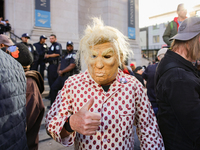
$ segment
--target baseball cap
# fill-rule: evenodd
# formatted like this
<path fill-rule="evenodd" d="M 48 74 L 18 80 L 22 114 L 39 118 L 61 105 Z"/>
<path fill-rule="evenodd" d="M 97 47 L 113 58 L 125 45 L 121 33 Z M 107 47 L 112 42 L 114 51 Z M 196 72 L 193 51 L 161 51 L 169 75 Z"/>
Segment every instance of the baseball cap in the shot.
<path fill-rule="evenodd" d="M 21 37 L 27 37 L 29 40 L 30 38 L 28 33 L 24 33 L 24 35 L 23 33 Z"/>
<path fill-rule="evenodd" d="M 0 34 L 0 44 L 3 44 L 9 46 L 15 45 L 14 44 L 11 39 L 7 36 L 3 34 Z"/>
<path fill-rule="evenodd" d="M 178 33 L 174 36 L 171 38 L 169 39 L 171 40 L 175 39 L 177 40 L 186 41 L 191 39 L 198 35 L 200 32 L 200 17 L 192 17 L 185 19 L 180 25 L 178 31 Z"/>
<path fill-rule="evenodd" d="M 73 42 L 72 41 L 68 41 L 67 43 L 67 47 L 69 45 L 73 46 Z"/>
<path fill-rule="evenodd" d="M 48 38 L 44 35 L 42 35 L 41 34 L 40 39 L 46 39 Z"/>
<path fill-rule="evenodd" d="M 168 48 L 162 48 L 158 51 L 157 56 L 157 57 L 163 54 L 163 55 L 167 52 Z"/>
<path fill-rule="evenodd" d="M 134 63 L 131 63 L 130 66 L 135 66 Z"/>

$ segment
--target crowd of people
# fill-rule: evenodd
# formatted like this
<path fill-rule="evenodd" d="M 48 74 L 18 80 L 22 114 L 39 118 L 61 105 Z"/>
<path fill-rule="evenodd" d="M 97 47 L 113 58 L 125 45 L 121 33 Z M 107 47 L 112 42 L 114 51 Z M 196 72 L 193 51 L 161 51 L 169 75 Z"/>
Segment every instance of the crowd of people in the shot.
<path fill-rule="evenodd" d="M 0 83 L 0 88 L 1 92 L 0 103 L 1 111 L 0 124 L 2 131 L 0 134 L 2 138 L 0 138 L 0 143 L 5 143 L 2 145 L 0 145 L 0 149 L 25 149 L 34 150 L 38 149 L 39 138 L 38 134 L 45 110 L 42 97 L 41 95 L 44 90 L 44 76 L 45 64 L 49 62 L 48 71 L 48 80 L 50 84 L 50 92 L 53 97 L 51 104 L 56 96 L 58 91 L 63 87 L 64 82 L 68 77 L 79 73 L 79 71 L 75 62 L 75 54 L 73 50 L 73 42 L 68 41 L 66 46 L 67 50 L 65 54 L 62 55 L 62 49 L 61 44 L 56 42 L 56 35 L 50 35 L 50 41 L 52 44 L 49 49 L 46 43 L 45 44 L 47 38 L 45 35 L 41 35 L 38 43 L 31 44 L 28 42 L 30 37 L 27 33 L 23 33 L 21 37 L 22 42 L 14 44 L 10 38 L 4 34 L 0 34 L 0 64 L 0 76 L 1 74 Z"/>
<path fill-rule="evenodd" d="M 180 4 L 177 9 L 178 17 L 168 25 L 163 37 L 169 42 L 169 48 L 162 48 L 158 51 L 157 56 L 158 61 L 147 66 L 137 66 L 133 63 L 128 64 L 126 60 L 132 53 L 129 46 L 128 38 L 117 29 L 109 26 L 105 26 L 102 20 L 98 18 L 93 18 L 93 24 L 86 27 L 84 34 L 80 41 L 78 54 L 74 52 L 74 45 L 72 41 L 66 41 L 66 52 L 63 54 L 61 44 L 57 42 L 57 38 L 54 33 L 49 36 L 41 35 L 37 43 L 31 44 L 27 41 L 31 38 L 27 33 L 22 34 L 21 38 L 22 42 L 14 44 L 5 34 L 0 34 L 0 112 L 0 144 L 0 149 L 29 149 L 33 150 L 38 149 L 38 133 L 45 110 L 41 94 L 44 90 L 44 72 L 47 62 L 48 64 L 47 75 L 50 88 L 48 99 L 51 99 L 51 104 L 48 108 L 48 112 L 45 118 L 45 126 L 48 135 L 64 146 L 70 146 L 74 144 L 75 149 L 106 149 L 125 150 L 129 149 L 188 150 L 200 150 L 200 121 L 199 117 L 200 113 L 200 82 L 198 73 L 200 54 L 200 17 L 194 17 L 184 18 L 185 10 L 184 5 Z M 87 68 L 84 72 L 80 73 L 77 64 L 80 57 L 84 58 Z M 49 38 L 51 44 L 49 48 L 45 41 Z M 139 139 L 139 148 L 136 144 Z M 168 39 L 166 35 L 170 35 Z"/>
<path fill-rule="evenodd" d="M 11 30 L 11 26 L 8 19 L 3 20 L 3 17 L 0 17 L 0 34 L 7 34 L 8 35 Z"/>

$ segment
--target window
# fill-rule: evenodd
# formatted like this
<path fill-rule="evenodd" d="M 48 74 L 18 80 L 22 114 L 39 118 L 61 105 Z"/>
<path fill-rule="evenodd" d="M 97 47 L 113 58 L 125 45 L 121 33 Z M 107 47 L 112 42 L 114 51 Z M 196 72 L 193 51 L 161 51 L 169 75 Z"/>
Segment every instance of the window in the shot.
<path fill-rule="evenodd" d="M 153 35 L 153 43 L 159 43 L 159 35 L 155 35 L 154 37 Z"/>

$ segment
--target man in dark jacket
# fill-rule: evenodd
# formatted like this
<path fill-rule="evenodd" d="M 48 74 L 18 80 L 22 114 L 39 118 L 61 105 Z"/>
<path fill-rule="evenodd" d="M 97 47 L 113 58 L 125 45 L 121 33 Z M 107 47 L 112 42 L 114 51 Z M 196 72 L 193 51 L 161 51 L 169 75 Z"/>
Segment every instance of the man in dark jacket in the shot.
<path fill-rule="evenodd" d="M 155 91 L 155 76 L 156 70 L 158 63 L 157 61 L 157 63 L 150 65 L 146 68 L 142 75 L 142 76 L 146 81 L 147 94 L 150 101 L 152 105 L 155 115 L 157 116 L 158 107 L 157 105 Z M 165 53 L 166 53 L 167 49 L 168 48 L 163 48 L 159 50 L 157 54 L 157 57 L 159 61 L 163 58 Z"/>
<path fill-rule="evenodd" d="M 169 46 L 170 46 L 172 41 L 170 41 L 170 38 L 174 36 L 176 33 L 177 35 L 177 33 L 180 23 L 186 19 L 187 11 L 184 6 L 184 4 L 179 4 L 177 8 L 177 11 L 178 17 L 175 17 L 173 21 L 169 22 L 167 26 L 163 35 L 163 41 Z"/>
<path fill-rule="evenodd" d="M 52 44 L 49 48 L 49 49 L 47 53 L 46 55 L 45 53 L 45 57 L 47 61 L 49 64 L 47 71 L 48 75 L 48 80 L 49 85 L 50 89 L 51 87 L 56 80 L 58 76 L 57 70 L 58 68 L 60 57 L 62 53 L 62 48 L 61 44 L 57 42 L 57 39 L 55 34 L 51 34 L 50 37 L 50 41 Z M 44 98 L 50 99 L 50 94 L 46 97 Z"/>
<path fill-rule="evenodd" d="M 137 79 L 141 82 L 144 87 L 145 85 L 144 84 L 144 80 L 142 76 L 143 70 L 141 66 L 140 66 L 136 67 L 136 69 L 134 70 L 134 74 Z"/>
<path fill-rule="evenodd" d="M 180 26 L 178 32 L 172 39 L 173 39 L 171 50 L 168 50 L 164 57 L 159 64 L 157 68 L 156 77 L 156 96 L 159 107 L 158 110 L 158 124 L 160 128 L 161 133 L 163 137 L 165 148 L 167 150 L 199 150 L 200 148 L 200 95 L 200 82 L 198 74 L 196 69 L 194 65 L 196 60 L 200 58 L 200 17 L 191 17 L 183 21 Z"/>
<path fill-rule="evenodd" d="M 1 48 L 7 49 L 8 47 L 13 45 L 13 42 L 5 35 L 0 35 L 0 149 L 3 150 L 11 149 L 14 150 L 28 150 L 26 135 L 26 106 L 25 108 L 26 100 L 26 81 L 23 68 L 22 68 L 21 64 L 17 62 L 14 58 L 2 51 Z"/>
<path fill-rule="evenodd" d="M 36 64 L 36 68 L 38 69 L 39 64 L 40 66 L 40 73 L 42 76 L 44 80 L 45 61 L 45 58 L 44 57 L 48 50 L 47 44 L 45 43 L 47 38 L 45 35 L 41 35 L 40 37 L 40 41 L 36 43 L 32 44 L 35 46 L 37 53 L 38 51 L 39 57 L 39 58 Z"/>

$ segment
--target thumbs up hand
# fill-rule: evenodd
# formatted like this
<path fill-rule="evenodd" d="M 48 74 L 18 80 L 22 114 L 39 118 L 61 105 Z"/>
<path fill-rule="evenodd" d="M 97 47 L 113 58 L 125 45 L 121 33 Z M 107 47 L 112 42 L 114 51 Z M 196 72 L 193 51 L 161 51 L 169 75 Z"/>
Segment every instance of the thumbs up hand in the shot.
<path fill-rule="evenodd" d="M 89 110 L 92 106 L 94 102 L 94 98 L 91 98 L 77 113 L 71 116 L 69 122 L 72 129 L 72 130 L 76 131 L 81 134 L 86 135 L 94 135 L 99 126 L 101 122 L 100 119 L 101 119 L 101 115 L 97 113 L 90 112 Z"/>

